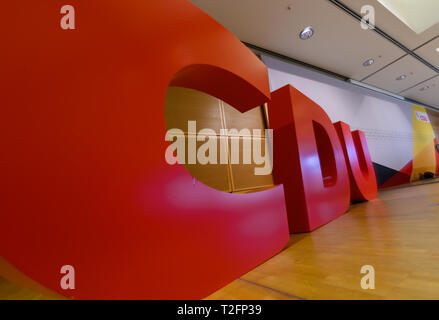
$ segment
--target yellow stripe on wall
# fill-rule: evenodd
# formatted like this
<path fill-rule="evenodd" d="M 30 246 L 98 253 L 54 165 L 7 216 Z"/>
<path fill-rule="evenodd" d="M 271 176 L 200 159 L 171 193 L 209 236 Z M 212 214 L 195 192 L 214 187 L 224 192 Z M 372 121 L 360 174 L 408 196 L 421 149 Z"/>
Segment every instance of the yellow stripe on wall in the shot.
<path fill-rule="evenodd" d="M 436 170 L 435 147 L 434 142 L 434 135 L 432 126 L 425 108 L 413 104 L 412 109 L 413 144 L 413 168 L 411 177 L 411 181 L 419 180 L 421 175 L 428 171 L 434 173 Z"/>

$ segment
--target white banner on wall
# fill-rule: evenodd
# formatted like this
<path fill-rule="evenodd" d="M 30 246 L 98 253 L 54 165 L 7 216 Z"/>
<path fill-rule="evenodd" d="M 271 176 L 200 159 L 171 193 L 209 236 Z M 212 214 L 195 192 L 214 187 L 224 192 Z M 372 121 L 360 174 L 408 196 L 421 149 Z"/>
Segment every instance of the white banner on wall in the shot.
<path fill-rule="evenodd" d="M 358 129 L 365 132 L 372 159 L 376 163 L 398 171 L 406 165 L 413 158 L 412 145 L 412 111 L 411 104 L 367 89 L 355 86 L 351 84 L 296 65 L 263 55 L 262 59 L 269 69 L 270 89 L 274 91 L 288 84 L 293 86 L 318 104 L 326 111 L 332 122 L 342 121 L 350 125 L 352 130 Z"/>

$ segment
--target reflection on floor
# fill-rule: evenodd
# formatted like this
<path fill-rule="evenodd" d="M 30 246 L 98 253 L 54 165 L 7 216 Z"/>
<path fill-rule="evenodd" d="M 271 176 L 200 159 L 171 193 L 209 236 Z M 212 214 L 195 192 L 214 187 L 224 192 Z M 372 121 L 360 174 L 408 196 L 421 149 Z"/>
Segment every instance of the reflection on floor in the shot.
<path fill-rule="evenodd" d="M 348 213 L 336 220 L 309 234 L 296 234 L 291 236 L 288 246 L 279 254 L 268 261 L 212 295 L 207 299 L 439 299 L 439 179 L 428 184 L 384 190 L 380 192 L 378 198 L 369 202 L 352 205 Z M 51 297 L 17 286 L 0 278 L 0 299 L 51 299 Z M 375 269 L 375 290 L 363 290 L 359 284 L 364 275 L 359 272 L 363 265 L 372 265 Z"/>
<path fill-rule="evenodd" d="M 342 217 L 309 234 L 293 234 L 286 249 L 281 253 L 222 289 L 208 297 L 208 299 L 439 299 L 439 185 L 437 180 L 432 183 L 381 191 L 377 199 L 369 202 L 352 205 L 349 212 Z M 375 270 L 375 290 L 362 290 L 360 283 L 362 276 L 360 270 L 363 265 L 372 265 Z"/>
<path fill-rule="evenodd" d="M 14 284 L 0 277 L 0 299 L 15 300 L 52 300 L 56 298 L 22 287 Z"/>

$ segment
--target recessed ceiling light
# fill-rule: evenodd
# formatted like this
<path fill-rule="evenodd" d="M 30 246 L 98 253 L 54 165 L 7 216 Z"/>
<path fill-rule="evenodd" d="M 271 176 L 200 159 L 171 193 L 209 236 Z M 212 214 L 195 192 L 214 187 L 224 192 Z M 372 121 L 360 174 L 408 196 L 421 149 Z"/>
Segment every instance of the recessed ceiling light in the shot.
<path fill-rule="evenodd" d="M 300 34 L 300 39 L 305 40 L 307 40 L 311 38 L 314 34 L 314 30 L 309 26 L 302 30 Z"/>
<path fill-rule="evenodd" d="M 439 48 L 436 48 L 436 50 L 439 54 Z"/>
<path fill-rule="evenodd" d="M 372 63 L 373 65 L 375 61 L 374 59 L 370 59 L 366 61 L 363 63 L 364 68 L 365 67 L 368 67 L 372 65 Z"/>
<path fill-rule="evenodd" d="M 404 74 L 400 76 L 395 79 L 399 81 L 406 79 L 408 77 Z"/>
<path fill-rule="evenodd" d="M 426 91 L 431 88 L 429 87 L 431 86 L 425 86 L 419 89 L 421 92 Z"/>
<path fill-rule="evenodd" d="M 381 4 L 411 29 L 418 34 L 420 34 L 439 22 L 439 1 L 435 0 L 415 0 L 417 1 L 409 0 L 378 0 Z"/>

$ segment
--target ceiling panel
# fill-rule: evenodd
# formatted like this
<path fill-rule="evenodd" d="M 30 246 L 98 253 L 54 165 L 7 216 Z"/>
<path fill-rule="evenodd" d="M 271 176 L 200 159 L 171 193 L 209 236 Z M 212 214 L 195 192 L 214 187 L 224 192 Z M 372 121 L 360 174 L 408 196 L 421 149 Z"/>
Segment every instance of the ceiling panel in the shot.
<path fill-rule="evenodd" d="M 409 55 L 408 55 L 395 62 L 366 79 L 363 82 L 376 87 L 395 93 L 399 93 L 436 75 L 437 73 L 420 62 L 416 59 Z M 400 76 L 405 76 L 405 79 L 397 80 Z"/>
<path fill-rule="evenodd" d="M 241 40 L 307 63 L 342 75 L 356 80 L 360 80 L 382 68 L 405 54 L 402 50 L 371 30 L 363 30 L 358 21 L 331 3 L 327 0 L 238 0 L 190 0 L 196 5 L 226 27 Z M 311 39 L 304 41 L 299 38 L 299 32 L 308 26 L 313 26 L 315 34 Z M 375 59 L 375 64 L 364 68 L 363 63 L 369 59 Z"/>
<path fill-rule="evenodd" d="M 437 68 L 439 68 L 439 38 L 436 38 L 436 39 L 432 41 L 415 51 L 415 53 L 422 57 L 422 58 L 426 60 Z"/>
<path fill-rule="evenodd" d="M 375 25 L 409 49 L 413 50 L 439 35 L 439 24 L 437 24 L 418 35 L 376 0 L 340 0 L 340 2 L 352 9 L 359 14 L 361 13 L 361 8 L 365 5 L 372 5 L 375 10 Z"/>
<path fill-rule="evenodd" d="M 439 108 L 439 76 L 436 77 L 417 86 L 402 93 L 404 97 L 414 100 Z M 421 89 L 425 87 L 429 87 L 430 89 L 422 91 Z"/>

